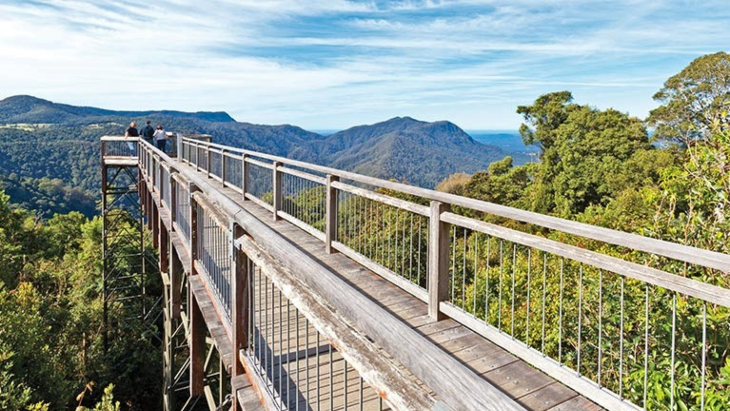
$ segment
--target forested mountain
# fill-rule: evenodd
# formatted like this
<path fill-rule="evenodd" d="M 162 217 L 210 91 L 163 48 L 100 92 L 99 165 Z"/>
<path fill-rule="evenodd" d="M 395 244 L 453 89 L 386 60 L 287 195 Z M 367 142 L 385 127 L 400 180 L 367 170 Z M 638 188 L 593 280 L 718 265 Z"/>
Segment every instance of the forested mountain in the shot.
<path fill-rule="evenodd" d="M 457 172 L 472 173 L 486 168 L 491 162 L 500 159 L 506 155 L 499 147 L 487 145 L 477 142 L 455 124 L 445 121 L 429 123 L 415 120 L 408 117 L 399 117 L 369 126 L 359 126 L 333 134 L 313 145 L 319 154 L 320 162 L 338 168 L 355 171 L 364 174 L 387 179 L 392 178 L 404 180 L 417 185 L 431 187 L 444 176 Z"/>
<path fill-rule="evenodd" d="M 22 96 L 13 96 L 0 101 L 0 123 L 31 123 L 64 124 L 91 124 L 95 119 L 102 121 L 106 118 L 115 117 L 137 117 L 164 116 L 172 118 L 188 118 L 204 120 L 214 122 L 235 122 L 226 112 L 201 112 L 191 113 L 167 110 L 153 111 L 114 111 L 91 107 L 81 107 L 56 103 L 30 96 L 20 95 Z"/>
<path fill-rule="evenodd" d="M 29 96 L 16 96 L 0 101 L 0 181 L 25 181 L 25 188 L 18 188 L 22 200 L 13 194 L 13 201 L 49 213 L 68 210 L 68 205 L 78 204 L 68 195 L 79 196 L 75 189 L 83 190 L 83 207 L 75 208 L 89 217 L 94 214 L 87 204 L 97 197 L 100 185 L 99 164 L 100 137 L 104 135 L 121 135 L 129 122 L 134 120 L 141 124 L 146 120 L 163 124 L 166 130 L 190 134 L 212 134 L 215 142 L 359 172 L 378 177 L 405 180 L 413 184 L 431 187 L 453 172 L 474 172 L 486 168 L 489 163 L 506 155 L 500 148 L 479 143 L 454 124 L 447 122 L 428 123 L 408 118 L 395 118 L 378 124 L 355 127 L 326 137 L 291 125 L 259 125 L 236 121 L 224 112 L 130 111 L 116 111 L 59 104 Z M 30 193 L 36 193 L 42 179 L 63 183 L 54 194 L 36 202 Z M 526 159 L 518 154 L 515 161 L 522 163 Z M 10 191 L 12 184 L 4 183 Z"/>

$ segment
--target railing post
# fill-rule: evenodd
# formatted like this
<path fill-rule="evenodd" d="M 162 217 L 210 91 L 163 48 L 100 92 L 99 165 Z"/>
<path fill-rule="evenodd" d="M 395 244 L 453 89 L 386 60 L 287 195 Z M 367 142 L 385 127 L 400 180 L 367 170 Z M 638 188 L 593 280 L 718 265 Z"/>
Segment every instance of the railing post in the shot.
<path fill-rule="evenodd" d="M 211 162 L 210 147 L 208 146 L 205 147 L 206 155 L 206 175 L 210 180 L 211 171 L 210 173 L 211 166 Z"/>
<path fill-rule="evenodd" d="M 274 221 L 278 221 L 280 218 L 278 214 L 282 207 L 283 202 L 282 189 L 282 174 L 277 168 L 282 165 L 281 162 L 275 161 L 273 163 L 273 195 Z"/>
<path fill-rule="evenodd" d="M 169 245 L 169 273 L 171 286 L 170 311 L 172 318 L 180 318 L 182 300 L 181 289 L 181 285 L 184 274 L 184 269 L 181 261 L 173 243 L 170 240 Z"/>
<path fill-rule="evenodd" d="M 194 192 L 197 191 L 197 187 L 191 183 L 189 187 L 190 221 L 190 254 L 191 260 L 190 275 L 197 275 L 194 262 L 198 259 L 198 237 L 197 210 L 197 204 L 193 195 Z"/>
<path fill-rule="evenodd" d="M 242 175 L 241 180 L 243 201 L 247 201 L 246 195 L 249 184 L 248 179 L 248 174 L 249 166 L 247 162 L 249 155 L 247 154 L 243 154 L 241 159 L 242 163 Z"/>
<path fill-rule="evenodd" d="M 184 161 L 184 157 L 183 148 L 184 147 L 183 142 L 183 135 L 179 133 L 178 132 L 176 137 L 177 151 L 177 157 L 182 161 Z"/>
<path fill-rule="evenodd" d="M 159 210 L 158 206 L 154 203 L 154 199 L 152 199 L 150 209 L 151 212 L 149 217 L 151 221 L 152 225 L 152 244 L 154 248 L 157 248 L 159 244 L 160 218 L 159 220 Z"/>
<path fill-rule="evenodd" d="M 200 163 L 199 159 L 200 151 L 200 147 L 196 142 L 195 147 L 196 155 L 196 159 L 195 163 L 196 171 L 200 171 L 199 163 Z"/>
<path fill-rule="evenodd" d="M 169 193 L 170 197 L 170 219 L 171 223 L 170 226 L 170 231 L 175 231 L 175 224 L 174 224 L 177 220 L 177 212 L 176 214 L 177 206 L 177 184 L 174 178 L 176 171 L 171 168 L 168 176 L 170 189 Z"/>
<path fill-rule="evenodd" d="M 204 368 L 206 347 L 205 344 L 205 324 L 200 307 L 194 295 L 191 287 L 189 287 L 188 296 L 189 313 L 190 321 L 189 328 L 190 332 L 189 341 L 190 363 L 189 389 L 191 397 L 199 396 L 204 393 L 204 382 L 205 372 Z"/>
<path fill-rule="evenodd" d="M 440 312 L 439 303 L 445 300 L 448 294 L 449 235 L 449 224 L 441 221 L 440 217 L 443 212 L 449 211 L 450 205 L 435 201 L 431 201 L 429 228 L 428 257 L 428 271 L 429 279 L 428 290 L 429 294 L 428 307 L 429 318 L 437 321 L 446 317 Z"/>
<path fill-rule="evenodd" d="M 167 230 L 162 222 L 162 219 L 159 212 L 157 216 L 159 229 L 159 247 L 158 251 L 159 255 L 159 260 L 158 260 L 160 272 L 168 272 L 169 266 L 169 235 Z"/>
<path fill-rule="evenodd" d="M 332 247 L 332 243 L 336 238 L 338 211 L 338 201 L 337 190 L 332 187 L 332 182 L 339 181 L 339 177 L 337 176 L 328 174 L 326 177 L 326 224 L 325 243 L 326 253 L 331 254 L 335 251 Z"/>
<path fill-rule="evenodd" d="M 154 156 L 152 156 L 152 166 L 151 173 L 152 191 L 156 191 L 157 173 L 157 163 L 155 160 Z"/>
<path fill-rule="evenodd" d="M 223 149 L 221 149 L 221 174 L 222 186 L 225 187 L 226 180 L 226 176 L 227 172 L 226 173 L 227 165 L 227 158 L 226 154 L 227 150 Z"/>
<path fill-rule="evenodd" d="M 246 334 L 248 327 L 248 306 L 249 306 L 247 285 L 249 284 L 248 257 L 235 245 L 235 240 L 244 234 L 244 230 L 238 225 L 232 222 L 231 227 L 231 255 L 234 266 L 232 271 L 231 286 L 232 327 L 233 355 L 232 361 L 233 363 L 232 378 L 244 373 L 243 366 L 239 358 L 239 351 L 247 347 L 247 343 L 249 338 Z"/>
<path fill-rule="evenodd" d="M 198 396 L 203 394 L 204 384 L 205 340 L 205 325 L 201 310 L 193 293 L 192 287 L 188 287 L 188 299 L 190 323 L 189 352 L 190 350 L 190 383 L 189 387 L 191 396 Z M 198 274 L 195 268 L 195 262 L 198 258 L 197 246 L 199 240 L 197 218 L 197 208 L 195 199 L 192 193 L 197 190 L 194 185 L 190 183 L 190 202 L 191 212 L 190 231 L 191 247 L 190 252 L 191 260 L 190 275 L 194 276 Z"/>

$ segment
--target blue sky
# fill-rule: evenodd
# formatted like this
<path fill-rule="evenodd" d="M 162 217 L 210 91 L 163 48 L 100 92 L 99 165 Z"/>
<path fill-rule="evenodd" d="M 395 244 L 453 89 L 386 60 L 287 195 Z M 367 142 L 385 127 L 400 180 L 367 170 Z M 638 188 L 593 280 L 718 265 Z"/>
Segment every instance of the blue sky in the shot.
<path fill-rule="evenodd" d="M 406 115 L 428 121 L 449 120 L 467 129 L 516 129 L 522 120 L 515 112 L 517 105 L 529 104 L 542 93 L 571 90 L 577 103 L 617 109 L 643 118 L 656 104 L 651 98 L 665 80 L 699 56 L 730 48 L 730 5 L 725 1 L 558 1 L 516 0 L 507 2 L 470 0 L 390 1 L 309 0 L 129 1 L 88 1 L 0 0 L 0 98 L 18 94 L 29 94 L 59 102 L 116 109 L 225 110 L 240 121 L 269 124 L 291 123 L 310 129 L 338 129 Z"/>

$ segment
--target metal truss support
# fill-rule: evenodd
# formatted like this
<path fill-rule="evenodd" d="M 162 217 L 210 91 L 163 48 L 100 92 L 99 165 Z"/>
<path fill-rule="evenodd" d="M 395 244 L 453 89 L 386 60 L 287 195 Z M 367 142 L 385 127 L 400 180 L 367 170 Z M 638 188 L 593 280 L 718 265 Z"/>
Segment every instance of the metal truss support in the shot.
<path fill-rule="evenodd" d="M 142 330 L 153 342 L 153 346 L 159 346 L 161 342 L 160 328 L 162 295 L 155 288 L 149 289 L 152 284 L 159 283 L 150 275 L 155 273 L 158 259 L 154 252 L 150 251 L 151 233 L 145 229 L 145 219 L 140 187 L 143 183 L 137 166 L 124 163 L 102 162 L 102 259 L 103 317 L 104 327 L 103 340 L 105 352 L 109 350 L 112 341 L 124 339 L 129 330 Z"/>

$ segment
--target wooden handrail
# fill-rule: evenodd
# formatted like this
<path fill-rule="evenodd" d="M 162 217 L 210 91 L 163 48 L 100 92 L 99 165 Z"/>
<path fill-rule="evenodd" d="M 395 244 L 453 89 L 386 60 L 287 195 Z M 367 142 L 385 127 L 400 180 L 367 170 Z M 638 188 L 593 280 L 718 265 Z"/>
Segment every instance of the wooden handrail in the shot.
<path fill-rule="evenodd" d="M 638 235 L 564 219 L 451 194 L 367 176 L 355 173 L 254 151 L 230 147 L 214 143 L 184 138 L 190 144 L 218 148 L 271 161 L 275 161 L 321 173 L 336 175 L 342 179 L 351 180 L 378 188 L 388 189 L 434 201 L 467 208 L 477 211 L 558 231 L 614 245 L 625 247 L 719 270 L 725 272 L 730 272 L 730 255 Z"/>

